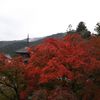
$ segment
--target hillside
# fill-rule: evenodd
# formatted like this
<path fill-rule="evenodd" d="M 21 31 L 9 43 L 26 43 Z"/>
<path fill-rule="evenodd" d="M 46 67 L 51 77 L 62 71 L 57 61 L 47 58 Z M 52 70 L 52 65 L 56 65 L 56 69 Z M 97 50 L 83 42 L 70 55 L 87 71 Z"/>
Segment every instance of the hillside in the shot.
<path fill-rule="evenodd" d="M 27 42 L 24 40 L 26 39 L 22 40 L 18 41 L 20 40 L 16 41 L 18 40 L 15 41 L 0 41 L 0 52 L 4 53 L 5 54 L 11 54 L 9 55 L 14 56 L 16 51 L 17 50 L 18 50 L 25 47 L 26 45 L 27 47 Z M 49 38 L 61 38 L 65 36 L 65 33 L 56 33 L 58 34 L 54 34 L 40 39 L 39 40 L 33 41 L 31 42 L 30 40 L 30 46 L 35 46 L 43 42 L 44 39 Z"/>

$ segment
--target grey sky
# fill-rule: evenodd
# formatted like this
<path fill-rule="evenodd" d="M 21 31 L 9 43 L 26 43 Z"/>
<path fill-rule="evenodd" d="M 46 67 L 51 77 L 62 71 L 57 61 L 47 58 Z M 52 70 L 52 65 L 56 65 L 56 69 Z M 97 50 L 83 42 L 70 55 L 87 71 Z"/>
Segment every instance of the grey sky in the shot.
<path fill-rule="evenodd" d="M 78 22 L 82 21 L 86 22 L 87 27 L 89 28 L 92 32 L 97 22 L 100 21 L 100 15 L 99 11 L 100 9 L 99 2 L 100 0 L 0 0 L 0 40 L 8 40 L 21 39 L 26 38 L 27 34 L 29 33 L 31 38 L 45 36 L 59 32 L 65 32 L 69 24 L 72 24 L 73 28 L 75 28 L 77 26 Z"/>

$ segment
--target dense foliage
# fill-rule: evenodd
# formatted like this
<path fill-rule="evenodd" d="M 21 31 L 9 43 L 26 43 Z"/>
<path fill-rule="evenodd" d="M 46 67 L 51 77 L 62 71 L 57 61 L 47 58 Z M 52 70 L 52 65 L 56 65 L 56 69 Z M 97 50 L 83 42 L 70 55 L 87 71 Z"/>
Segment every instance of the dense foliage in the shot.
<path fill-rule="evenodd" d="M 100 23 L 99 21 L 96 25 L 95 29 L 94 29 L 98 34 L 100 37 Z"/>
<path fill-rule="evenodd" d="M 35 47 L 33 47 L 29 48 L 30 57 L 28 63 L 24 64 L 23 58 L 19 57 L 11 59 L 6 58 L 5 56 L 1 54 L 0 57 L 0 93 L 5 96 L 8 100 L 99 100 L 100 98 L 100 46 L 100 37 L 98 36 L 91 36 L 90 38 L 86 39 L 82 38 L 81 34 L 76 33 L 74 34 L 69 34 L 62 39 L 53 39 L 51 38 L 46 40 L 41 44 Z"/>

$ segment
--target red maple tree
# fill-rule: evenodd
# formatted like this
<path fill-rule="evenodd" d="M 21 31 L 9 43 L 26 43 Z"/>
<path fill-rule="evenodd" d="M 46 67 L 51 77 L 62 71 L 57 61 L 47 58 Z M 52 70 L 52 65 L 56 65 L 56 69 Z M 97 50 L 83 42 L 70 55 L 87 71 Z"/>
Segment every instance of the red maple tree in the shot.
<path fill-rule="evenodd" d="M 100 81 L 100 77 L 99 79 L 100 73 L 100 37 L 92 37 L 92 36 L 88 39 L 84 39 L 77 33 L 73 34 L 69 34 L 67 35 L 62 39 L 53 39 L 51 38 L 46 40 L 41 44 L 35 47 L 31 47 L 29 50 L 30 56 L 28 63 L 26 64 L 23 63 L 23 59 L 20 57 L 15 58 L 11 59 L 6 58 L 5 56 L 1 54 L 0 57 L 0 77 L 1 79 L 0 84 L 1 84 L 6 88 L 10 88 L 7 90 L 10 90 L 12 95 L 13 96 L 5 95 L 2 91 L 3 88 L 0 87 L 1 93 L 2 93 L 11 100 L 13 99 L 11 98 L 16 98 L 16 100 L 45 100 L 95 100 L 99 100 L 100 92 L 100 85 L 99 87 Z"/>

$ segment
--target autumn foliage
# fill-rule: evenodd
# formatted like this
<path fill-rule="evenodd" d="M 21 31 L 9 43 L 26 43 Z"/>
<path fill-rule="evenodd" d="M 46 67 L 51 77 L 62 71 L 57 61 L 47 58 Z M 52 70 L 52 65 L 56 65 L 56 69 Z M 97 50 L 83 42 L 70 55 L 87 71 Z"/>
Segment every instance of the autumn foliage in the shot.
<path fill-rule="evenodd" d="M 6 58 L 5 56 L 1 54 L 0 57 L 0 91 L 4 96 L 10 100 L 99 100 L 100 98 L 100 37 L 98 36 L 92 36 L 88 39 L 84 39 L 77 33 L 73 34 L 69 34 L 67 35 L 62 39 L 55 39 L 53 38 L 47 39 L 41 44 L 35 47 L 33 47 L 29 48 L 29 52 L 30 56 L 29 60 L 27 64 L 24 64 L 23 58 L 19 57 L 18 57 L 11 59 Z M 7 89 L 10 93 L 9 95 L 3 90 Z"/>

